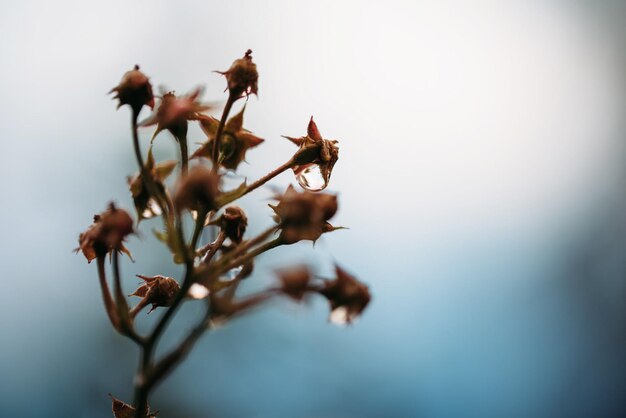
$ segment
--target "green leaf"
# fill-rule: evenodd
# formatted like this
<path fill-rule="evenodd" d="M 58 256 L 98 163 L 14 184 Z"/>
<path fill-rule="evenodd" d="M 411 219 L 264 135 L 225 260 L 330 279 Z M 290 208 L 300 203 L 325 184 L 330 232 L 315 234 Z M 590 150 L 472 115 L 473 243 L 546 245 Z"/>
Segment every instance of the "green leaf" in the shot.
<path fill-rule="evenodd" d="M 247 189 L 247 185 L 245 179 L 244 182 L 239 186 L 235 189 L 223 193 L 216 198 L 216 202 L 218 207 L 222 207 L 238 199 L 244 195 Z"/>

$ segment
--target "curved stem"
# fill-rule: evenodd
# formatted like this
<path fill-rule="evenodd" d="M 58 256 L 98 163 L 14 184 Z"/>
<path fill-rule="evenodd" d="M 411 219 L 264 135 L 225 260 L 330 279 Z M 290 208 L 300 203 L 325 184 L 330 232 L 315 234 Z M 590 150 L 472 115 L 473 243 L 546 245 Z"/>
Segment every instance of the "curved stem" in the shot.
<path fill-rule="evenodd" d="M 212 149 L 211 156 L 213 163 L 212 172 L 217 173 L 219 166 L 219 143 L 229 114 L 233 104 L 238 98 L 230 94 L 228 99 L 225 105 L 216 134 Z"/>
<path fill-rule="evenodd" d="M 106 280 L 105 263 L 105 257 L 100 255 L 97 259 L 97 265 L 99 280 L 101 288 L 103 298 L 104 306 L 110 321 L 114 328 L 119 331 L 119 321 L 114 303 Z"/>

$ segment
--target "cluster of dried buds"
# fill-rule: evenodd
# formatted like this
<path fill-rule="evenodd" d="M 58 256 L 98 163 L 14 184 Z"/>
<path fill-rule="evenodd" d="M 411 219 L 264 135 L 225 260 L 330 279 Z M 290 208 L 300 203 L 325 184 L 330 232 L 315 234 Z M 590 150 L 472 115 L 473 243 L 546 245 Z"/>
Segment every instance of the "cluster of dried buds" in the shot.
<path fill-rule="evenodd" d="M 115 329 L 138 344 L 143 353 L 135 387 L 135 399 L 132 405 L 113 398 L 113 416 L 146 418 L 156 414 L 149 411 L 148 396 L 152 388 L 180 362 L 203 332 L 277 295 L 283 295 L 299 303 L 315 293 L 326 298 L 330 306 L 330 321 L 340 324 L 351 324 L 359 317 L 370 301 L 369 288 L 338 266 L 335 279 L 317 278 L 305 265 L 278 270 L 276 286 L 242 298 L 237 296 L 238 285 L 252 274 L 255 258 L 274 248 L 308 240 L 315 242 L 323 234 L 339 229 L 329 223 L 338 210 L 337 195 L 319 192 L 328 185 L 333 168 L 338 159 L 337 141 L 323 138 L 312 117 L 308 124 L 306 137 L 285 137 L 298 146 L 297 151 L 282 165 L 251 184 L 244 183 L 230 190 L 224 190 L 224 175 L 227 170 L 236 171 L 250 150 L 265 141 L 244 127 L 245 103 L 237 114 L 228 118 L 234 102 L 258 93 L 258 74 L 249 49 L 242 58 L 235 60 L 229 69 L 219 73 L 226 77 L 228 98 L 220 120 L 206 113 L 214 108 L 200 101 L 201 88 L 179 98 L 172 92 L 164 94 L 152 115 L 140 123 L 139 115 L 144 105 L 154 109 L 155 99 L 149 78 L 136 67 L 125 74 L 118 86 L 112 90 L 119 106 L 128 105 L 132 111 L 133 144 L 139 172 L 127 180 L 136 211 L 136 223 L 129 213 L 110 204 L 107 210 L 94 217 L 94 222 L 79 238 L 79 248 L 89 263 L 96 258 L 105 309 Z M 169 247 L 175 263 L 185 265 L 180 278 L 136 274 L 142 281 L 132 294 L 125 293 L 119 263 L 119 253 L 131 254 L 124 244 L 141 220 L 162 217 L 163 228 L 155 231 L 156 236 Z M 304 190 L 300 192 L 290 185 L 285 192 L 274 196 L 274 224 L 257 236 L 246 237 L 248 217 L 242 208 L 231 204 L 287 170 L 292 170 L 298 183 Z M 177 309 L 187 300 L 205 300 L 206 311 L 198 323 L 174 350 L 160 358 L 155 358 L 156 345 Z M 152 140 L 163 131 L 169 132 L 180 148 L 180 160 L 155 162 L 151 143 L 145 161 L 137 128 L 155 126 Z M 166 308 L 150 333 L 140 336 L 134 325 L 136 315 L 147 307 L 149 313 L 160 307 Z M 188 149 L 188 125 L 190 121 L 198 122 L 207 139 L 190 155 Z M 105 261 L 108 255 L 112 261 L 113 291 L 110 290 Z M 180 173 L 173 185 L 165 183 L 175 171 L 180 161 Z M 207 229 L 214 238 L 202 246 L 202 235 Z M 133 308 L 128 305 L 127 296 L 141 298 Z M 192 236 L 186 237 L 189 222 L 194 224 Z"/>

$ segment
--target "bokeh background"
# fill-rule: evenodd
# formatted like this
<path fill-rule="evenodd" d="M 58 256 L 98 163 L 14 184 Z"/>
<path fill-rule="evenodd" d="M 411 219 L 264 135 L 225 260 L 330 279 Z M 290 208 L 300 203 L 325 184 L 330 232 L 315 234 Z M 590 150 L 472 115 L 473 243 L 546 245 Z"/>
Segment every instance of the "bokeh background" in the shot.
<path fill-rule="evenodd" d="M 204 337 L 187 360 L 154 394 L 153 405 L 164 418 L 547 417 L 618 417 L 626 415 L 626 34 L 624 1 L 219 1 L 1 1 L 0 6 L 0 110 L 1 172 L 0 411 L 1 417 L 111 417 L 108 392 L 130 402 L 137 354 L 133 344 L 112 332 L 102 308 L 95 268 L 73 253 L 78 235 L 110 200 L 131 208 L 125 177 L 135 172 L 127 109 L 118 110 L 106 93 L 137 62 L 156 85 L 182 93 L 203 84 L 207 101 L 224 101 L 224 80 L 216 74 L 251 47 L 261 75 L 259 96 L 248 103 L 245 125 L 267 141 L 251 153 L 240 174 L 253 180 L 286 160 L 295 149 L 279 135 L 301 136 L 313 114 L 324 137 L 340 139 L 341 155 L 328 189 L 341 195 L 337 223 L 351 228 L 324 237 L 314 249 L 307 243 L 261 257 L 249 288 L 271 284 L 275 267 L 306 261 L 321 275 L 330 274 L 335 260 L 371 286 L 373 302 L 356 327 L 338 328 L 327 322 L 327 307 L 321 299 L 301 307 L 281 299 Z M 134 273 L 180 275 L 150 231 L 158 222 L 149 220 L 128 244 L 138 261 L 122 265 L 128 291 L 136 284 Z M 265 190 L 241 202 L 251 216 L 251 234 L 272 223 Z M 189 303 L 165 340 L 166 346 L 182 334 L 201 306 Z M 161 159 L 176 157 L 175 142 L 164 133 L 156 139 L 156 156 Z M 295 180 L 286 172 L 273 183 L 282 188 Z M 154 318 L 141 316 L 140 327 L 147 327 Z M 202 141 L 200 130 L 193 129 L 191 141 Z M 152 131 L 144 130 L 141 139 L 146 147 Z"/>

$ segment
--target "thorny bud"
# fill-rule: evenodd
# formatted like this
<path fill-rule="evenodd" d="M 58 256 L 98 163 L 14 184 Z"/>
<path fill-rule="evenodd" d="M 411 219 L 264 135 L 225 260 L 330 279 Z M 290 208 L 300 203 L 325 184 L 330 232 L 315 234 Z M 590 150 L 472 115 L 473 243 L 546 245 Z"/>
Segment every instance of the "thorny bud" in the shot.
<path fill-rule="evenodd" d="M 100 214 L 94 216 L 94 222 L 85 232 L 80 234 L 79 239 L 79 246 L 75 251 L 81 251 L 89 262 L 98 257 L 102 257 L 113 250 L 123 252 L 130 256 L 130 252 L 124 247 L 123 242 L 126 236 L 133 233 L 133 220 L 126 211 L 116 208 L 112 202 L 108 209 Z"/>
<path fill-rule="evenodd" d="M 151 195 L 146 184 L 146 181 L 141 172 L 132 177 L 127 178 L 129 187 L 138 216 L 138 222 L 144 219 L 152 218 L 161 214 L 161 209 L 154 196 Z M 165 188 L 163 182 L 172 172 L 178 163 L 174 160 L 166 161 L 156 164 L 152 152 L 150 148 L 145 165 L 145 172 L 149 175 L 160 192 L 164 192 Z"/>
<path fill-rule="evenodd" d="M 114 99 L 119 99 L 118 108 L 126 104 L 130 105 L 134 112 L 138 114 L 142 107 L 146 105 L 153 109 L 154 107 L 154 100 L 152 87 L 147 76 L 140 71 L 138 65 L 135 65 L 134 69 L 125 73 L 118 86 L 114 87 L 109 93 L 116 93 Z"/>
<path fill-rule="evenodd" d="M 230 239 L 234 243 L 241 243 L 244 234 L 247 227 L 248 221 L 247 217 L 244 211 L 237 206 L 228 206 L 225 210 L 219 220 L 221 229 L 224 233 L 226 237 Z"/>
<path fill-rule="evenodd" d="M 219 176 L 203 166 L 197 165 L 189 170 L 188 176 L 183 177 L 178 187 L 174 196 L 174 204 L 178 210 L 187 209 L 200 212 L 203 211 L 217 210 L 216 198 L 219 193 Z"/>
<path fill-rule="evenodd" d="M 128 404 L 120 400 L 109 394 L 112 401 L 112 410 L 114 418 L 135 418 L 135 412 L 136 412 L 135 408 Z M 152 412 L 148 411 L 146 418 L 155 418 L 157 414 Z"/>
<path fill-rule="evenodd" d="M 176 139 L 179 140 L 186 138 L 189 120 L 196 120 L 200 117 L 200 113 L 209 110 L 211 107 L 196 101 L 202 92 L 202 89 L 198 88 L 188 95 L 177 98 L 173 92 L 169 92 L 164 95 L 158 108 L 150 117 L 141 123 L 141 126 L 146 126 L 157 125 L 156 131 L 153 135 L 153 139 L 163 130 L 169 130 Z"/>
<path fill-rule="evenodd" d="M 148 313 L 150 313 L 158 307 L 170 307 L 180 290 L 179 284 L 172 278 L 159 275 L 151 277 L 140 275 L 136 275 L 144 281 L 144 283 L 138 287 L 134 293 L 128 296 L 137 296 L 143 298 L 142 305 L 152 304 L 152 306 Z"/>
<path fill-rule="evenodd" d="M 340 324 L 350 324 L 358 318 L 371 300 L 371 298 L 368 287 L 336 265 L 336 272 L 337 276 L 335 280 L 326 282 L 323 288 L 319 290 L 319 293 L 326 297 L 330 304 L 331 311 L 330 320 L 335 323 Z"/>
<path fill-rule="evenodd" d="M 286 295 L 297 301 L 301 301 L 306 293 L 309 289 L 309 283 L 311 279 L 310 273 L 307 267 L 303 266 L 288 269 L 277 272 L 281 285 L 280 290 Z"/>
<path fill-rule="evenodd" d="M 324 193 L 313 193 L 306 191 L 299 193 L 290 185 L 284 194 L 280 197 L 277 206 L 270 205 L 276 214 L 276 220 L 282 230 L 281 235 L 287 245 L 302 240 L 311 240 L 315 242 L 323 233 L 336 229 L 327 222 L 334 216 L 338 208 L 337 196 Z"/>
<path fill-rule="evenodd" d="M 221 135 L 219 145 L 219 161 L 221 165 L 228 169 L 236 170 L 239 164 L 245 160 L 247 150 L 257 146 L 262 143 L 264 139 L 257 137 L 249 131 L 243 128 L 243 116 L 245 109 L 245 105 L 240 112 L 228 120 Z M 199 120 L 202 129 L 209 139 L 193 153 L 192 158 L 203 157 L 211 159 L 213 146 L 220 122 L 215 118 L 208 116 L 202 116 Z"/>
<path fill-rule="evenodd" d="M 311 191 L 321 191 L 328 185 L 333 168 L 338 159 L 339 149 L 337 145 L 339 141 L 324 139 L 321 135 L 311 116 L 307 130 L 307 136 L 298 138 L 283 136 L 300 147 L 294 156 L 294 164 L 292 168 L 297 179 L 300 185 L 304 188 Z M 322 180 L 317 184 L 312 184 L 307 174 L 312 173 L 318 169 Z"/>
<path fill-rule="evenodd" d="M 234 61 L 229 69 L 223 72 L 217 71 L 219 73 L 225 76 L 227 80 L 227 88 L 231 96 L 236 99 L 252 94 L 257 95 L 258 93 L 258 74 L 256 65 L 252 60 L 252 50 L 248 49 L 243 57 Z"/>

